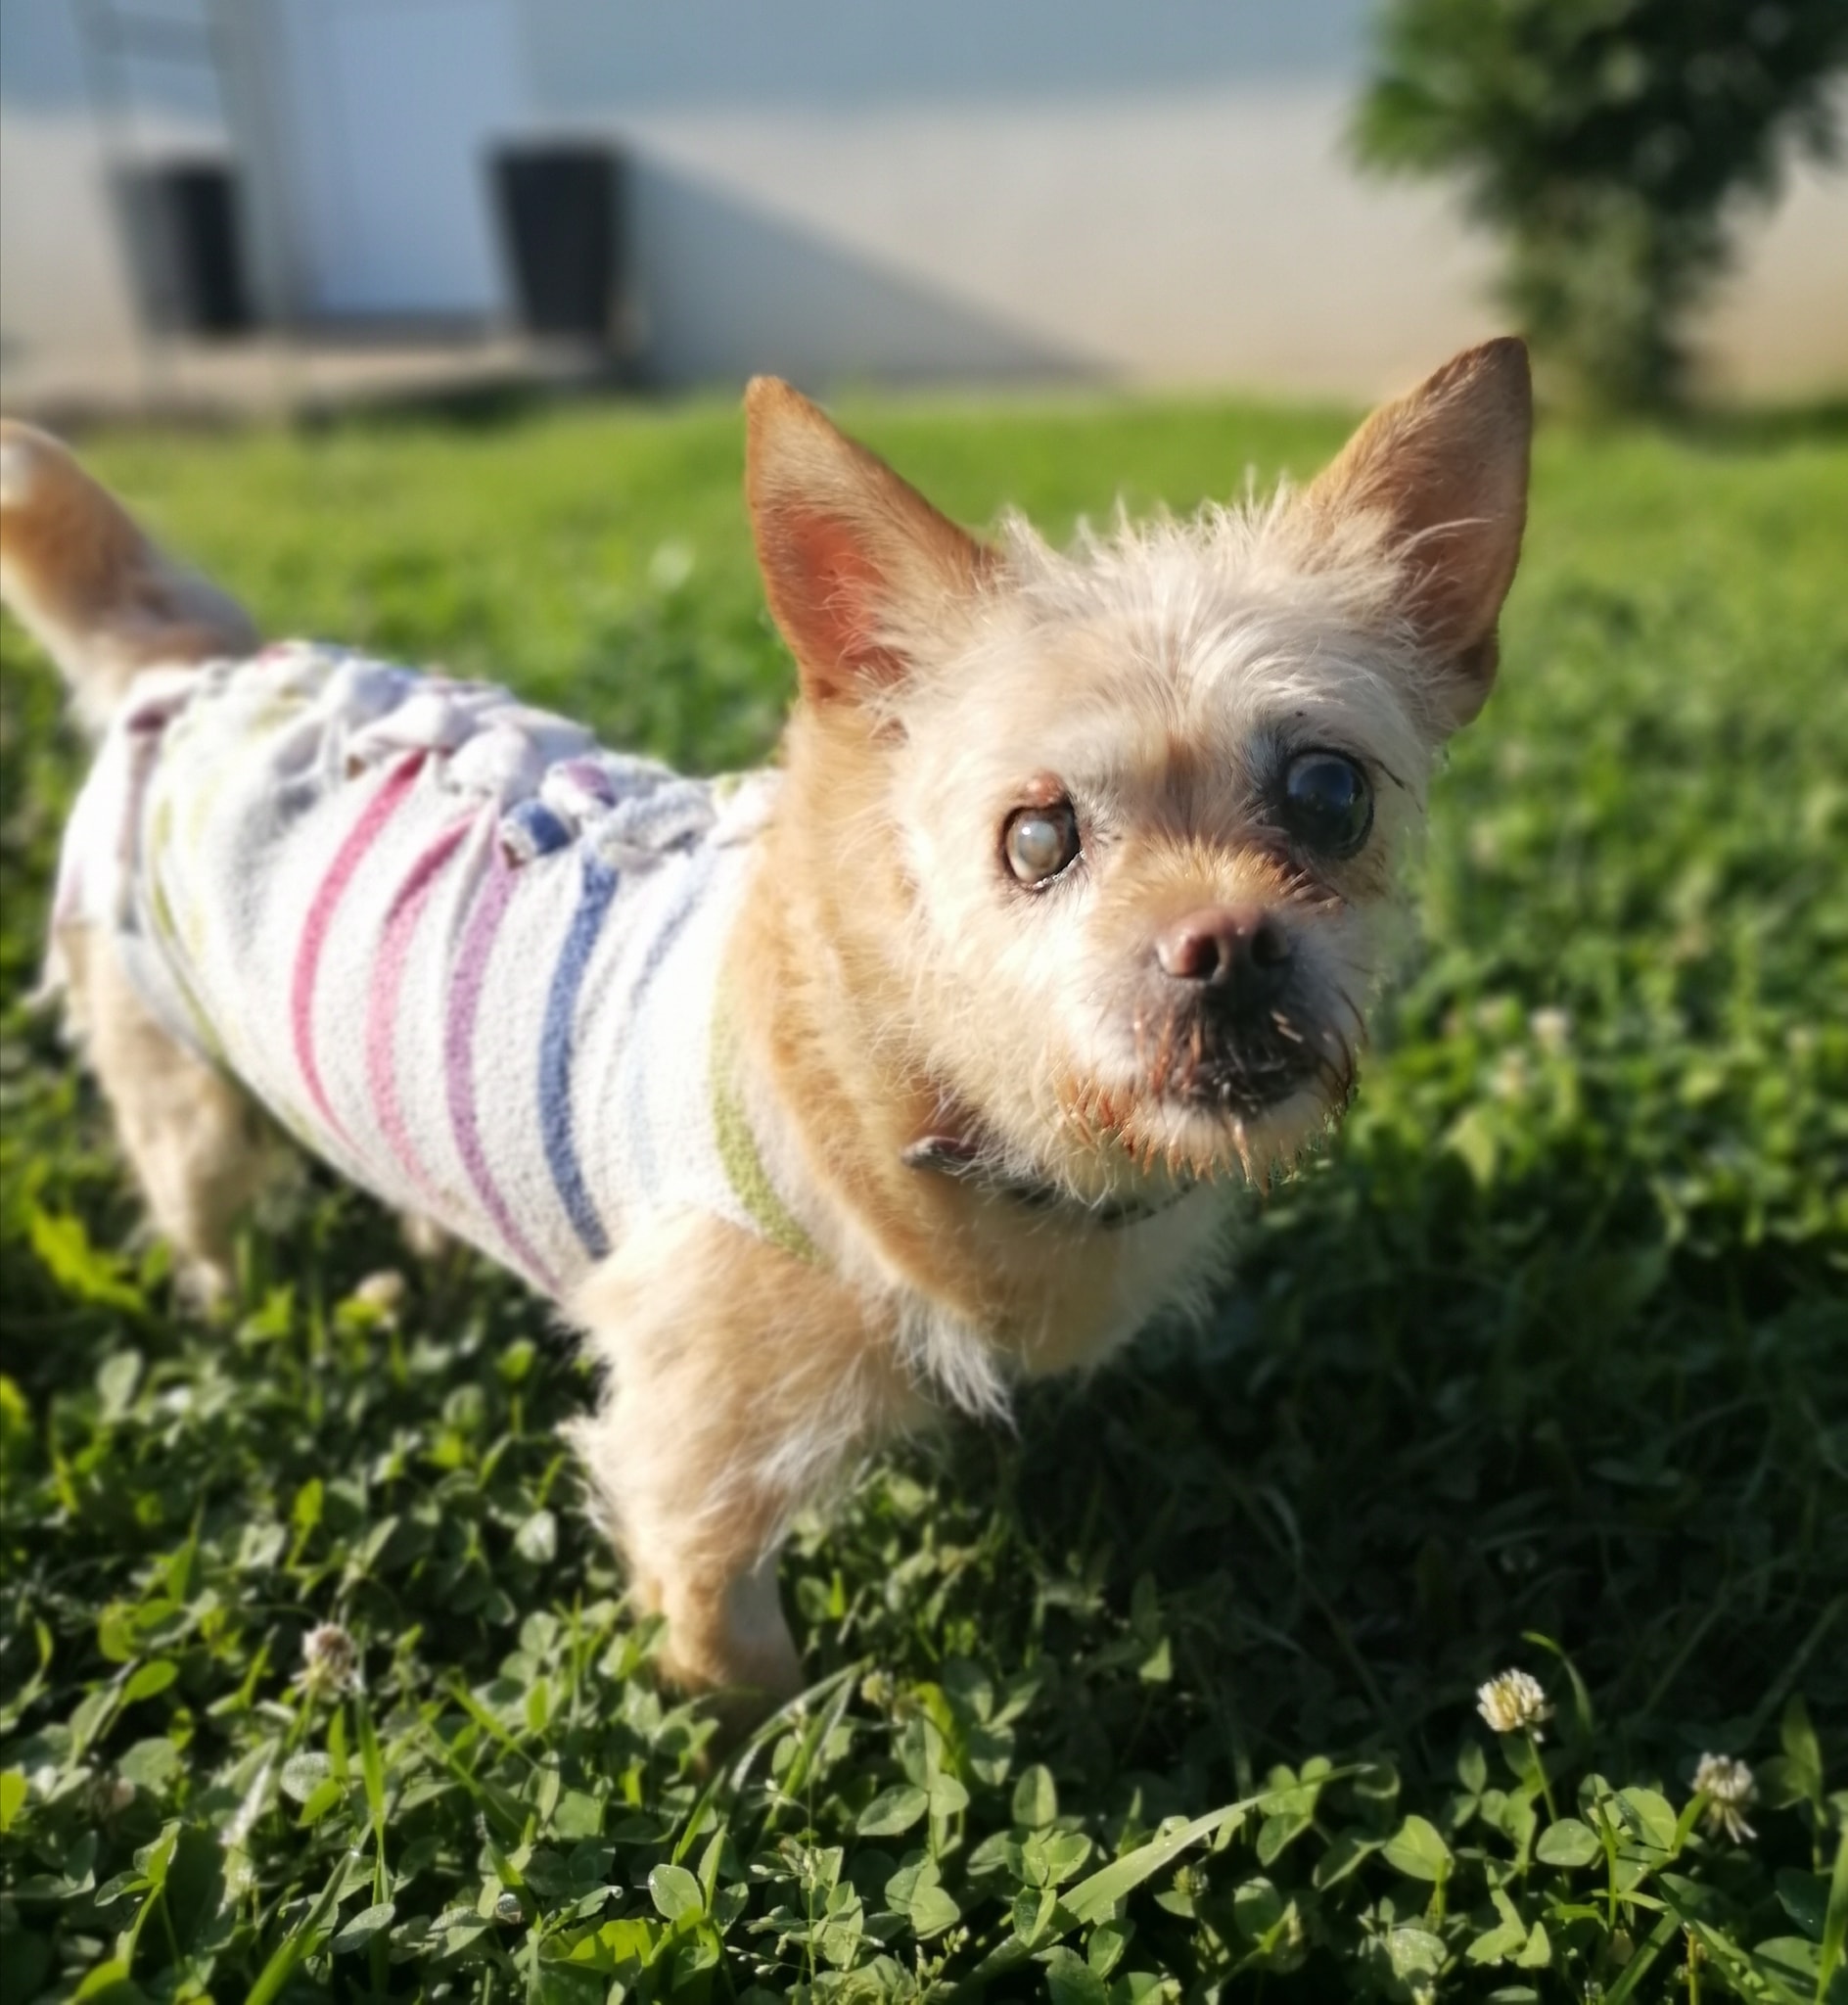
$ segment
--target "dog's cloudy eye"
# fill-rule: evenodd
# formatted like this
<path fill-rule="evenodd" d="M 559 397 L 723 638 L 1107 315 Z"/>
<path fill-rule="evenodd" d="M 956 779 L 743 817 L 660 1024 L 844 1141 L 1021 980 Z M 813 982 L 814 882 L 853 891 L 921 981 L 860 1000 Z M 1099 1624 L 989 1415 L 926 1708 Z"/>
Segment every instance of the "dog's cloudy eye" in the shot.
<path fill-rule="evenodd" d="M 1290 764 L 1285 780 L 1284 820 L 1290 834 L 1312 850 L 1336 858 L 1351 856 L 1362 847 L 1371 827 L 1373 809 L 1371 790 L 1363 769 L 1347 756 L 1325 751 L 1312 751 L 1300 755 Z"/>
<path fill-rule="evenodd" d="M 1060 874 L 1078 855 L 1080 845 L 1075 815 L 1069 804 L 1061 803 L 1050 806 L 1024 808 L 1013 813 L 1004 829 L 1003 850 L 1010 870 L 1022 884 L 1039 885 Z"/>

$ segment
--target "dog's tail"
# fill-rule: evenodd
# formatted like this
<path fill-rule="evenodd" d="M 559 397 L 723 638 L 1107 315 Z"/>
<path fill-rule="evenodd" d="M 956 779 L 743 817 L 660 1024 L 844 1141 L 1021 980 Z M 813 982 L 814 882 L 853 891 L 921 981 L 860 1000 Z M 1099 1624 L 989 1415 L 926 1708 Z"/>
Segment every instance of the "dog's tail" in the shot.
<path fill-rule="evenodd" d="M 23 423 L 0 420 L 0 598 L 54 658 L 72 691 L 74 710 L 86 727 L 99 733 L 137 673 L 155 667 L 178 667 L 254 652 L 259 640 L 250 617 L 232 599 L 160 551 L 117 500 L 88 476 L 58 441 Z"/>

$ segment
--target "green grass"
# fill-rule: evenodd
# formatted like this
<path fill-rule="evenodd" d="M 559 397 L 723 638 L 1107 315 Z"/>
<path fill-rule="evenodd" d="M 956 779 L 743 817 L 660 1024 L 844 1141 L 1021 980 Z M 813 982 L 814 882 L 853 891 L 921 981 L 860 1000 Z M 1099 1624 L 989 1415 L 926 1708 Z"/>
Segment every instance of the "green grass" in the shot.
<path fill-rule="evenodd" d="M 1504 685 L 1441 780 L 1423 890 L 1425 925 L 1343 1139 L 1249 1220 L 1241 1283 L 1203 1336 L 1155 1336 L 1093 1382 L 1034 1389 L 1013 1433 L 960 1422 L 875 1471 L 792 1545 L 782 1578 L 817 1692 L 734 1767 L 704 1763 L 705 1721 L 666 1692 L 554 1431 L 587 1387 L 540 1306 L 484 1266 L 411 1277 L 395 1325 L 353 1293 L 368 1273 L 407 1265 L 382 1213 L 317 1173 L 293 1223 L 250 1240 L 236 1313 L 211 1329 L 175 1306 L 162 1249 L 145 1244 L 97 1096 L 27 1003 L 59 819 L 79 768 L 46 669 L 9 628 L 0 724 L 5 1481 L 0 1643 L 0 1994 L 577 2000 L 970 1994 L 1055 1999 L 1838 1999 L 1848 1893 L 1848 449 L 1837 427 L 1792 425 L 1701 438 L 1546 436 L 1525 567 L 1507 615 Z M 265 622 L 497 676 L 672 758 L 718 767 L 767 750 L 790 679 L 748 563 L 733 411 L 564 411 L 470 428 L 386 421 L 302 436 L 105 436 L 93 457 L 169 537 L 248 597 Z M 1056 530 L 1125 493 L 1183 505 L 1326 454 L 1339 418 L 1224 406 L 921 408 L 866 402 L 849 416 L 966 520 L 1017 500 Z M 1474 1687 L 1510 1664 L 1535 1672 L 1557 1706 L 1541 1747 L 1489 1731 Z M 1690 1787 L 1703 1751 L 1752 1763 L 1754 1837 L 1729 1837 Z M 357 1639 L 362 1690 L 304 1684 L 302 1636 L 332 1620 Z"/>

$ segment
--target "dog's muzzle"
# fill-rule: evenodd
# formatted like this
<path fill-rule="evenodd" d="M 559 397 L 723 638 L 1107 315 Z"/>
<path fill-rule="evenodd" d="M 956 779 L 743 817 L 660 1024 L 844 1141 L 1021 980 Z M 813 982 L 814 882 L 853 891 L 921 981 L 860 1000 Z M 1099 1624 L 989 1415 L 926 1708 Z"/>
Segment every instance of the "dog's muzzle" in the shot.
<path fill-rule="evenodd" d="M 1155 940 L 1151 994 L 1136 1023 L 1138 1058 L 1154 1094 L 1196 1108 L 1251 1120 L 1315 1084 L 1331 1105 L 1343 1105 L 1352 1088 L 1354 1061 L 1348 1043 L 1309 1013 L 1291 930 L 1275 912 L 1257 907 L 1213 907 L 1194 911 L 1170 924 Z"/>

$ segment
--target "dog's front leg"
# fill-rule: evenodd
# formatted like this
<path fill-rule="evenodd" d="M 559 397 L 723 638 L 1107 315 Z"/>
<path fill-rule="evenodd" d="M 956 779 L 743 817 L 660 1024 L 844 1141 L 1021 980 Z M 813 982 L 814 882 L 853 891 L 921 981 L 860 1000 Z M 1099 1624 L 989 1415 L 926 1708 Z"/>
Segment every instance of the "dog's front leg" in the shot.
<path fill-rule="evenodd" d="M 686 1214 L 635 1235 L 589 1277 L 570 1305 L 607 1372 L 602 1407 L 574 1431 L 641 1602 L 668 1619 L 666 1666 L 688 1689 L 725 1691 L 734 1724 L 759 1716 L 802 1686 L 801 1667 L 777 1598 L 774 1556 L 792 1516 L 874 1440 L 920 1418 L 927 1409 L 863 1301 L 825 1273 L 720 1220 Z"/>

